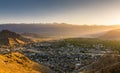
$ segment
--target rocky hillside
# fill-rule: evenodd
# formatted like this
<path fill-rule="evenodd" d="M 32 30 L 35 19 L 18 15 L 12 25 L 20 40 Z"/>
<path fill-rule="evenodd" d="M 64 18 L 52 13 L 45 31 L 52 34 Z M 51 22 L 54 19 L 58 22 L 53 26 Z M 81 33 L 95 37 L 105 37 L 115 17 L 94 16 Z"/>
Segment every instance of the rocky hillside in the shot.
<path fill-rule="evenodd" d="M 13 52 L 13 53 L 2 55 L 0 55 L 0 73 L 52 73 L 51 70 L 50 70 L 47 68 L 43 66 L 28 59 L 28 58 L 21 54 L 17 52 Z"/>
<path fill-rule="evenodd" d="M 116 55 L 107 54 L 109 55 L 105 55 L 99 59 L 95 62 L 90 65 L 86 66 L 84 69 L 83 73 L 119 73 L 120 71 L 120 57 Z"/>
<path fill-rule="evenodd" d="M 21 44 L 25 44 L 31 41 L 30 40 L 30 39 L 25 38 L 21 36 L 21 35 L 14 32 L 12 32 L 8 30 L 3 30 L 1 31 L 0 32 L 0 45 L 12 45 Z"/>

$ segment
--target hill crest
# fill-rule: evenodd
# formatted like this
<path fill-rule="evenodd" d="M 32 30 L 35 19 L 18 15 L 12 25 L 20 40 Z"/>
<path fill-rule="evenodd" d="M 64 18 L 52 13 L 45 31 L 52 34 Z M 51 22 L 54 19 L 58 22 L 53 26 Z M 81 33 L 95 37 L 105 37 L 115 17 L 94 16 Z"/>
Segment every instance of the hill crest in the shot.
<path fill-rule="evenodd" d="M 30 39 L 25 38 L 21 36 L 21 35 L 11 31 L 7 30 L 3 30 L 1 31 L 0 32 L 0 45 L 12 45 L 25 44 L 31 41 L 30 40 Z"/>

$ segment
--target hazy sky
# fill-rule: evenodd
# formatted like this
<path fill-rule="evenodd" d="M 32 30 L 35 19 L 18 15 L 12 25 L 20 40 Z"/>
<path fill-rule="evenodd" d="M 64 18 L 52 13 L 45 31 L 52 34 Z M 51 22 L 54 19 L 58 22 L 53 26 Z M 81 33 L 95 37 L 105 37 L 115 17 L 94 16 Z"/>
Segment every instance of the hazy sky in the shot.
<path fill-rule="evenodd" d="M 112 24 L 120 24 L 120 0 L 0 0 L 0 23 L 34 23 L 38 22 L 45 23 L 50 23 L 55 22 L 62 23 L 79 24 L 103 24 L 107 25 Z"/>

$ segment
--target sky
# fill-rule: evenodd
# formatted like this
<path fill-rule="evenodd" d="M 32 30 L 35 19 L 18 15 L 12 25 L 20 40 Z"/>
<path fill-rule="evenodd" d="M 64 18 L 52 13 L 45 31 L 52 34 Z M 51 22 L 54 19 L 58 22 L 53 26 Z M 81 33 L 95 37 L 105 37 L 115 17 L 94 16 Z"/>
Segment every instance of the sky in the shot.
<path fill-rule="evenodd" d="M 109 25 L 120 24 L 120 0 L 0 0 L 0 23 L 55 23 L 53 22 L 60 23 L 78 24 L 80 25 L 82 24 L 95 25 Z"/>

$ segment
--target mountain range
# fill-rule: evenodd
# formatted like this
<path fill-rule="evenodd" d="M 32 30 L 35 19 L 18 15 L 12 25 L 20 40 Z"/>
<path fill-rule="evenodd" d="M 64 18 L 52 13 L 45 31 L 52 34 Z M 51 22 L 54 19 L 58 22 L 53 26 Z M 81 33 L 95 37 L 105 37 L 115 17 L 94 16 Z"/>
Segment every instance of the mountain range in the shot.
<path fill-rule="evenodd" d="M 45 23 L 47 24 L 6 24 L 2 25 L 1 23 L 0 28 L 0 30 L 6 29 L 16 32 L 20 34 L 25 33 L 30 33 L 37 34 L 37 38 L 39 34 L 41 37 L 88 37 L 85 35 L 90 34 L 94 34 L 99 33 L 101 32 L 110 30 L 120 28 L 120 27 L 116 26 L 104 26 L 90 25 L 92 26 L 86 25 L 74 25 L 64 24 L 66 23 L 62 24 L 56 24 L 58 23 L 51 24 L 47 23 L 49 24 Z"/>
<path fill-rule="evenodd" d="M 56 38 L 67 38 L 74 37 L 91 38 L 97 38 L 101 39 L 114 40 L 120 40 L 120 38 L 118 37 L 120 37 L 119 33 L 120 33 L 118 30 L 120 30 L 120 26 L 106 26 L 100 25 L 102 26 L 94 25 L 90 25 L 92 26 L 86 25 L 71 25 L 67 24 L 63 23 L 65 24 L 59 24 L 56 23 L 52 24 L 8 24 L 0 25 L 0 31 L 1 29 L 0 36 L 0 41 L 1 39 L 0 44 L 1 42 L 4 43 L 5 45 L 12 44 L 22 43 L 22 44 L 30 41 L 25 37 L 29 38 L 27 37 L 38 38 L 44 38 L 42 37 L 49 38 L 49 37 Z M 8 31 L 2 31 L 5 29 L 12 31 L 14 33 L 12 33 Z M 11 34 L 6 34 L 9 33 Z"/>

